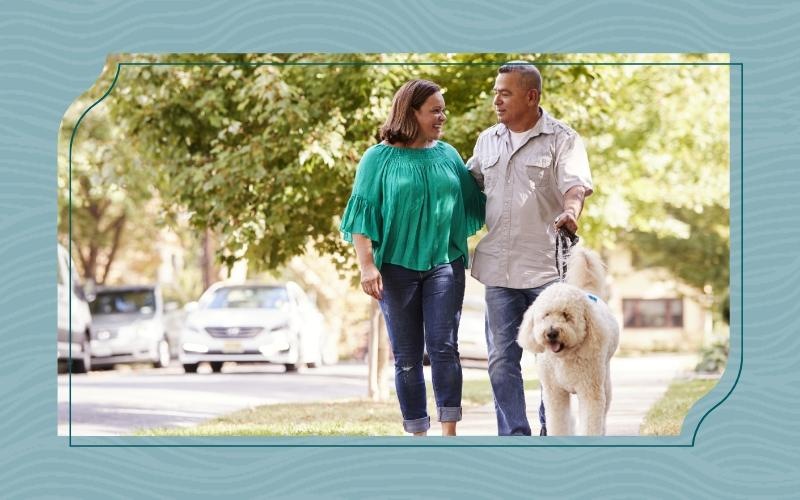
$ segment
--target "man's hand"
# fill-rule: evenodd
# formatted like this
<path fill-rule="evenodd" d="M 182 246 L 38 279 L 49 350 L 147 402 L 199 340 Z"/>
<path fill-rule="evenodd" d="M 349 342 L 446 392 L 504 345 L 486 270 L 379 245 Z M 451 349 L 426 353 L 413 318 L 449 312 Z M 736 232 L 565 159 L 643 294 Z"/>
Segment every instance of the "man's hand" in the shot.
<path fill-rule="evenodd" d="M 575 213 L 572 209 L 567 209 L 560 214 L 560 215 L 556 217 L 554 221 L 554 225 L 556 229 L 563 227 L 574 234 L 578 231 L 577 217 Z"/>
<path fill-rule="evenodd" d="M 383 290 L 382 279 L 379 271 L 376 266 L 373 264 L 362 267 L 361 274 L 361 285 L 364 292 L 377 300 L 381 300 Z"/>

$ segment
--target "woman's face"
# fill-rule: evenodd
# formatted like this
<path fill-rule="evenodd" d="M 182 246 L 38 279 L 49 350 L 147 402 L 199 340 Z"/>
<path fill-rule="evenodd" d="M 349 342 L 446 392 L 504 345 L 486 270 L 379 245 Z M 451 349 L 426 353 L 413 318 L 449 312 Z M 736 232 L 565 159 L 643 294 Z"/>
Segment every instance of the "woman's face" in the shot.
<path fill-rule="evenodd" d="M 433 141 L 441 137 L 443 129 L 443 125 L 446 120 L 445 109 L 445 102 L 440 92 L 436 92 L 430 95 L 424 103 L 420 106 L 419 110 L 414 110 L 419 129 L 417 140 Z"/>

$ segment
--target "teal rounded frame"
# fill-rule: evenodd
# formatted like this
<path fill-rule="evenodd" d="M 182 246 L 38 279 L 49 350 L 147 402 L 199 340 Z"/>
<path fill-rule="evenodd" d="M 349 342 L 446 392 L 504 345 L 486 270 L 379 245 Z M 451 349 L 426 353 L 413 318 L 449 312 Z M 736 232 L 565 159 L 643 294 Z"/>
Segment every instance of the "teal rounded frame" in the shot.
<path fill-rule="evenodd" d="M 129 436 L 109 437 L 81 437 L 77 439 L 72 435 L 72 362 L 68 374 L 68 447 L 100 448 L 105 447 L 265 447 L 314 448 L 429 447 L 453 447 L 482 448 L 515 447 L 527 448 L 542 447 L 609 447 L 632 448 L 653 447 L 694 448 L 700 427 L 709 414 L 721 405 L 731 396 L 741 377 L 744 359 L 744 272 L 740 268 L 739 277 L 738 325 L 730 324 L 729 344 L 732 348 L 738 336 L 738 355 L 735 378 L 729 388 L 724 387 L 730 382 L 733 356 L 729 356 L 726 368 L 715 387 L 706 395 L 694 404 L 687 414 L 679 436 L 662 436 L 549 437 L 545 439 L 531 439 L 527 437 L 459 437 L 457 444 L 451 439 L 444 443 L 434 441 L 411 444 L 403 437 L 290 437 L 268 438 L 270 443 L 240 443 L 254 438 L 207 438 L 133 437 Z M 731 263 L 733 259 L 734 240 L 739 239 L 739 264 L 743 263 L 744 244 L 744 72 L 743 63 L 675 62 L 631 62 L 615 63 L 593 62 L 544 62 L 536 64 L 544 66 L 608 65 L 701 66 L 725 66 L 738 69 L 739 102 L 738 115 L 734 112 L 734 103 L 731 99 L 730 163 L 738 165 L 739 203 L 739 225 L 735 228 L 731 224 Z M 339 62 L 244 63 L 238 62 L 118 62 L 112 83 L 104 94 L 82 112 L 71 132 L 68 157 L 69 181 L 69 253 L 72 258 L 72 206 L 71 202 L 72 170 L 72 150 L 77 131 L 84 117 L 112 92 L 124 66 L 370 66 L 422 66 L 439 65 L 443 66 L 476 65 L 493 66 L 497 63 L 459 63 L 391 62 L 387 63 Z M 689 443 L 681 441 L 689 435 L 686 431 L 697 418 Z M 70 328 L 69 335 L 69 359 L 72 359 L 72 332 Z M 70 326 L 72 307 L 70 294 L 69 307 Z M 738 140 L 738 149 L 734 148 L 734 139 Z M 723 392 L 722 399 L 711 404 Z M 734 168 L 730 172 L 732 187 Z M 739 156 L 736 162 L 733 156 L 737 151 Z M 709 408 L 700 416 L 701 411 L 710 404 Z M 70 271 L 68 286 L 72 286 Z M 735 200 L 731 189 L 731 201 Z M 731 89 L 731 98 L 736 93 Z M 731 75 L 731 83 L 736 82 Z"/>

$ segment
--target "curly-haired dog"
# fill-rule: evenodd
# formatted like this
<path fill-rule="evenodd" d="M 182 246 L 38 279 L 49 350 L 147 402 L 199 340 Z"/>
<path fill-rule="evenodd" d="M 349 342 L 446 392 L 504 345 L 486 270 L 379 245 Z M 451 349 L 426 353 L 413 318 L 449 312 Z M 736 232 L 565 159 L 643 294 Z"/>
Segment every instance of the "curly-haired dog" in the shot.
<path fill-rule="evenodd" d="M 553 284 L 545 289 L 526 312 L 519 330 L 518 342 L 522 347 L 539 354 L 537 361 L 539 376 L 542 386 L 548 435 L 574 435 L 573 420 L 571 415 L 570 394 L 576 394 L 579 404 L 579 422 L 578 435 L 605 435 L 606 419 L 611 397 L 610 360 L 617 348 L 619 339 L 619 326 L 606 303 L 605 268 L 596 252 L 578 246 L 573 248 L 568 260 L 566 282 Z"/>

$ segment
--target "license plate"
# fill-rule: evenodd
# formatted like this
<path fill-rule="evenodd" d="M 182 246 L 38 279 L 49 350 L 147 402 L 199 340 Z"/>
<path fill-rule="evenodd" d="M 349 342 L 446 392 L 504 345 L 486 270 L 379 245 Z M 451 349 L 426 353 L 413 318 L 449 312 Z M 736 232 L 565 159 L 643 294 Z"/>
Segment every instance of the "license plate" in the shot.
<path fill-rule="evenodd" d="M 223 349 L 222 349 L 224 353 L 239 353 L 243 352 L 243 347 L 241 342 L 235 341 L 226 341 L 223 345 Z"/>

